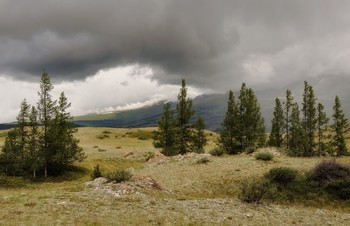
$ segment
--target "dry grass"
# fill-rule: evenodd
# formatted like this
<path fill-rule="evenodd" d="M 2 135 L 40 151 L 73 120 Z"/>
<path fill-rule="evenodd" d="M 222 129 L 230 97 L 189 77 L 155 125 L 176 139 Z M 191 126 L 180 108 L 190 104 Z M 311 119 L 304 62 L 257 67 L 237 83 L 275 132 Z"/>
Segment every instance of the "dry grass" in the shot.
<path fill-rule="evenodd" d="M 255 205 L 242 203 L 237 199 L 238 185 L 244 178 L 261 176 L 273 167 L 290 167 L 306 172 L 325 158 L 291 158 L 284 155 L 276 156 L 273 161 L 268 162 L 256 161 L 254 155 L 241 154 L 236 156 L 208 157 L 211 161 L 206 164 L 197 164 L 197 160 L 203 156 L 190 156 L 174 157 L 163 163 L 146 163 L 145 159 L 148 152 L 155 152 L 150 139 L 139 139 L 135 134 L 140 133 L 138 129 L 86 128 L 80 128 L 77 135 L 88 158 L 82 163 L 77 166 L 83 170 L 72 173 L 74 180 L 36 183 L 30 182 L 24 187 L 15 189 L 0 189 L 0 225 L 326 225 L 347 225 L 350 219 L 349 206 L 322 204 L 317 203 L 308 207 L 301 204 L 282 205 L 270 204 Z M 102 173 L 107 173 L 119 169 L 129 169 L 135 176 L 151 176 L 164 190 L 146 190 L 119 197 L 113 197 L 103 194 L 95 193 L 93 188 L 87 187 L 83 183 L 89 180 L 91 171 L 96 164 L 100 165 Z M 215 141 L 217 134 L 208 131 L 209 145 L 205 148 L 206 152 L 215 147 Z M 350 157 L 342 157 L 338 161 L 350 165 Z M 108 130 L 109 138 L 100 139 L 96 137 Z M 143 128 L 141 134 L 155 130 L 155 128 Z M 4 139 L 0 135 L 0 147 Z"/>

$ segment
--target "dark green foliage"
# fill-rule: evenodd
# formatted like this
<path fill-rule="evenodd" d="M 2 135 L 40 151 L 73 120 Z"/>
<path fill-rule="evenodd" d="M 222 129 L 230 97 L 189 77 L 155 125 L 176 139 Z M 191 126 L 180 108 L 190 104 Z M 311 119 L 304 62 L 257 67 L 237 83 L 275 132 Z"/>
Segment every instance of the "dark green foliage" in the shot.
<path fill-rule="evenodd" d="M 347 133 L 350 129 L 349 125 L 348 120 L 343 112 L 341 105 L 340 100 L 338 96 L 336 96 L 335 100 L 335 104 L 333 108 L 333 125 L 331 126 L 332 132 L 332 145 L 335 153 L 333 154 L 340 156 L 349 154 L 348 151 L 346 144 L 345 137 L 344 137 L 346 132 Z"/>
<path fill-rule="evenodd" d="M 252 89 L 246 87 L 246 83 L 243 83 L 240 90 L 240 94 L 238 97 L 238 101 L 236 104 L 232 91 L 229 92 L 229 97 L 227 110 L 224 121 L 223 121 L 218 142 L 227 153 L 231 154 L 235 154 L 245 149 L 250 146 L 261 146 L 265 145 L 266 138 L 265 135 L 265 129 L 264 120 L 261 114 L 260 106 L 256 97 Z"/>
<path fill-rule="evenodd" d="M 236 138 L 240 145 L 242 150 L 249 146 L 255 145 L 262 146 L 265 144 L 265 129 L 264 120 L 261 114 L 260 106 L 254 92 L 251 88 L 247 88 L 245 83 L 243 83 L 240 90 L 240 94 L 238 98 L 238 113 L 239 117 L 238 124 L 238 130 Z"/>
<path fill-rule="evenodd" d="M 300 117 L 300 113 L 298 105 L 296 103 L 292 106 L 292 110 L 290 118 L 290 125 L 289 144 L 288 155 L 293 156 L 302 156 L 302 151 L 304 147 L 304 137 L 305 139 L 304 131 L 302 127 Z"/>
<path fill-rule="evenodd" d="M 72 118 L 66 110 L 71 106 L 62 92 L 58 102 L 52 100 L 50 92 L 53 88 L 48 75 L 45 71 L 41 78 L 39 96 L 39 100 L 37 108 L 29 106 L 25 99 L 21 104 L 20 111 L 17 117 L 18 127 L 9 132 L 2 151 L 2 158 L 4 161 L 6 175 L 28 175 L 30 172 L 35 180 L 38 171 L 43 170 L 44 177 L 47 177 L 50 171 L 54 176 L 66 170 L 76 161 L 82 161 L 85 157 L 82 150 L 78 145 L 79 141 L 74 136 L 77 130 L 73 127 Z"/>
<path fill-rule="evenodd" d="M 283 135 L 285 126 L 285 122 L 282 105 L 279 99 L 277 97 L 275 100 L 275 108 L 273 113 L 274 117 L 271 122 L 272 124 L 272 129 L 269 138 L 269 143 L 271 146 L 280 147 L 282 146 L 283 142 Z"/>
<path fill-rule="evenodd" d="M 266 152 L 259 152 L 261 153 L 257 153 L 255 156 L 256 159 L 258 160 L 269 161 L 273 160 L 274 156 L 273 154 Z"/>
<path fill-rule="evenodd" d="M 176 143 L 175 136 L 176 136 L 175 131 L 175 123 L 174 119 L 173 112 L 171 109 L 171 104 L 168 102 L 164 104 L 163 108 L 163 112 L 158 123 L 158 130 L 154 131 L 153 142 L 154 147 L 158 148 L 162 148 L 162 153 L 165 155 L 170 156 L 178 154 L 177 150 L 175 148 Z"/>
<path fill-rule="evenodd" d="M 198 120 L 194 122 L 193 126 L 192 137 L 192 150 L 197 153 L 204 153 L 204 147 L 207 143 L 207 139 L 205 133 L 205 126 L 204 121 L 200 116 Z"/>
<path fill-rule="evenodd" d="M 247 154 L 251 154 L 255 152 L 256 151 L 256 147 L 254 146 L 249 146 L 245 148 L 245 153 Z"/>
<path fill-rule="evenodd" d="M 229 94 L 229 96 L 227 108 L 224 120 L 222 123 L 221 127 L 222 127 L 220 131 L 219 132 L 220 138 L 219 136 L 218 142 L 221 147 L 222 150 L 226 150 L 224 151 L 229 154 L 234 154 L 238 153 L 239 149 L 235 148 L 236 147 L 238 143 L 236 139 L 237 139 L 238 133 L 238 125 L 239 120 L 238 111 L 238 105 L 236 105 L 233 93 L 230 89 Z"/>
<path fill-rule="evenodd" d="M 317 122 L 317 148 L 318 146 L 317 154 L 320 155 L 324 155 L 327 150 L 326 149 L 327 144 L 326 146 L 325 140 L 327 137 L 325 136 L 325 132 L 326 132 L 329 119 L 326 114 L 324 110 L 324 107 L 320 102 L 317 107 L 317 118 L 316 116 Z"/>
<path fill-rule="evenodd" d="M 284 110 L 285 116 L 284 115 L 285 123 L 284 122 L 285 129 L 285 144 L 287 149 L 289 149 L 289 143 L 291 124 L 291 114 L 294 103 L 293 101 L 293 97 L 291 91 L 288 89 L 287 88 L 286 94 L 285 111 Z"/>
<path fill-rule="evenodd" d="M 330 194 L 340 199 L 345 200 L 350 200 L 350 179 L 345 180 L 341 179 L 337 180 L 334 180 L 329 183 L 326 188 L 326 191 Z"/>
<path fill-rule="evenodd" d="M 106 177 L 111 181 L 113 181 L 117 183 L 123 182 L 124 181 L 128 181 L 132 176 L 132 175 L 129 171 L 125 170 L 117 170 L 113 172 L 108 174 Z"/>
<path fill-rule="evenodd" d="M 102 175 L 102 173 L 101 173 L 99 165 L 97 164 L 94 168 L 91 175 L 91 179 L 95 179 L 101 177 Z"/>
<path fill-rule="evenodd" d="M 192 142 L 190 121 L 194 113 L 194 111 L 192 107 L 192 101 L 191 99 L 187 97 L 187 92 L 186 83 L 184 79 L 182 81 L 182 85 L 180 91 L 178 95 L 178 99 L 175 112 L 176 112 L 176 143 L 179 154 L 185 154 L 185 153 L 190 151 L 191 147 L 190 146 Z"/>
<path fill-rule="evenodd" d="M 240 190 L 239 199 L 244 202 L 251 203 L 260 203 L 265 199 L 272 197 L 272 193 L 273 195 L 275 189 L 271 183 L 267 180 L 256 178 L 252 179 L 243 181 L 240 186 Z"/>
<path fill-rule="evenodd" d="M 198 164 L 206 164 L 210 162 L 210 159 L 206 158 L 208 157 L 204 157 L 199 159 L 195 162 Z"/>
<path fill-rule="evenodd" d="M 130 134 L 129 137 L 132 138 L 137 138 L 139 140 L 148 140 L 153 138 L 153 134 L 155 133 L 147 131 L 146 131 L 138 129 L 137 131 Z"/>
<path fill-rule="evenodd" d="M 266 175 L 265 173 L 265 178 L 274 183 L 276 183 L 280 185 L 286 185 L 295 181 L 297 177 L 298 172 L 294 169 L 293 169 L 286 167 L 278 167 L 276 168 L 272 168 Z"/>
<path fill-rule="evenodd" d="M 191 151 L 199 153 L 205 151 L 203 149 L 207 142 L 204 131 L 206 125 L 201 117 L 195 122 L 191 124 L 191 120 L 194 113 L 192 106 L 192 100 L 187 97 L 187 90 L 185 80 L 182 80 L 182 85 L 178 95 L 178 99 L 175 111 L 171 110 L 171 104 L 169 103 L 164 104 L 163 112 L 158 123 L 158 130 L 154 132 L 153 139 L 153 145 L 157 148 L 162 148 L 162 152 L 164 155 L 171 156 L 179 154 L 184 154 Z"/>
<path fill-rule="evenodd" d="M 313 89 L 305 80 L 304 85 L 304 90 L 302 108 L 303 117 L 302 120 L 302 126 L 304 133 L 304 138 L 303 143 L 304 145 L 303 149 L 302 156 L 310 156 L 315 155 L 314 151 L 316 145 L 315 144 L 316 122 L 317 124 L 316 113 L 317 112 L 316 105 L 316 99 L 314 95 Z"/>
<path fill-rule="evenodd" d="M 221 156 L 225 154 L 225 153 L 224 149 L 220 148 L 221 147 L 217 147 L 213 149 L 208 152 L 213 156 Z"/>

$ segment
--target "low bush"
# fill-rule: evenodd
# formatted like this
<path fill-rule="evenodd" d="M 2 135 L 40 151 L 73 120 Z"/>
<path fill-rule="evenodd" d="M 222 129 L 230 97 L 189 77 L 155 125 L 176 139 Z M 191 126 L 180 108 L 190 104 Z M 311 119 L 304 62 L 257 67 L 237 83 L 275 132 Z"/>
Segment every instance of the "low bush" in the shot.
<path fill-rule="evenodd" d="M 260 203 L 265 199 L 270 198 L 273 194 L 275 190 L 275 188 L 268 180 L 264 179 L 261 179 L 256 178 L 249 180 L 245 180 L 241 183 L 240 190 L 239 199 L 244 202 L 251 203 Z"/>
<path fill-rule="evenodd" d="M 279 167 L 275 168 L 272 168 L 269 172 L 265 174 L 265 178 L 274 183 L 276 183 L 280 185 L 286 185 L 295 181 L 297 177 L 298 172 L 294 169 L 286 167 Z"/>
<path fill-rule="evenodd" d="M 274 156 L 274 155 L 268 152 L 259 152 L 261 153 L 257 153 L 255 156 L 256 160 L 270 161 L 273 160 Z"/>
<path fill-rule="evenodd" d="M 129 180 L 132 176 L 132 175 L 129 171 L 125 170 L 117 170 L 111 173 L 107 174 L 106 178 L 111 181 L 116 181 L 114 182 L 118 183 Z"/>
<path fill-rule="evenodd" d="M 99 165 L 98 164 L 94 167 L 94 171 L 93 169 L 91 176 L 91 180 L 92 178 L 93 180 L 102 176 Z"/>
<path fill-rule="evenodd" d="M 245 151 L 246 154 L 251 154 L 255 152 L 256 151 L 256 147 L 254 146 L 250 146 L 246 148 Z"/>
<path fill-rule="evenodd" d="M 101 152 L 106 152 L 107 150 L 106 149 L 98 148 L 98 151 Z"/>
<path fill-rule="evenodd" d="M 309 177 L 310 180 L 318 182 L 321 185 L 325 185 L 325 186 L 329 183 L 334 180 L 350 180 L 350 167 L 342 165 L 338 163 L 334 160 L 330 160 L 326 161 L 326 160 L 320 163 L 314 167 L 314 169 L 310 172 Z"/>
<path fill-rule="evenodd" d="M 99 134 L 101 135 L 97 135 L 96 138 L 99 139 L 103 139 L 111 137 L 107 134 Z"/>
<path fill-rule="evenodd" d="M 206 164 L 211 161 L 206 157 L 204 157 L 199 159 L 195 162 L 198 164 Z"/>
<path fill-rule="evenodd" d="M 334 180 L 330 182 L 329 183 L 326 187 L 326 191 L 330 194 L 340 199 L 345 200 L 349 200 L 350 198 L 350 180 L 343 180 L 337 179 L 339 180 Z"/>
<path fill-rule="evenodd" d="M 220 156 L 224 155 L 225 151 L 221 148 L 217 147 L 209 151 L 209 155 L 210 154 L 213 156 Z"/>

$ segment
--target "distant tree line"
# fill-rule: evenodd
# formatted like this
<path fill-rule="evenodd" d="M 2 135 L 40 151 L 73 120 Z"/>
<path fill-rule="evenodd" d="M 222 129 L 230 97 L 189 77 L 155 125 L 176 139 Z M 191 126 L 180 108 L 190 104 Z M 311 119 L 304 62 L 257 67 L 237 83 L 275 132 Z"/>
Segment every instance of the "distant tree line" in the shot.
<path fill-rule="evenodd" d="M 346 146 L 345 135 L 349 130 L 349 125 L 348 120 L 343 112 L 340 101 L 338 96 L 335 97 L 335 101 L 332 118 L 333 120 L 333 124 L 329 125 L 329 119 L 326 114 L 324 107 L 321 103 L 316 103 L 317 99 L 314 94 L 312 86 L 310 86 L 305 80 L 304 85 L 304 90 L 301 111 L 299 109 L 299 105 L 295 102 L 290 90 L 286 90 L 286 100 L 282 104 L 278 97 L 275 100 L 275 105 L 272 122 L 272 130 L 269 137 L 269 143 L 271 146 L 282 147 L 286 148 L 289 154 L 293 156 L 317 156 L 329 154 L 339 156 L 344 155 L 348 155 L 348 151 Z"/>
<path fill-rule="evenodd" d="M 35 179 L 38 175 L 46 177 L 50 174 L 55 175 L 65 170 L 75 162 L 84 160 L 85 156 L 81 147 L 79 147 L 79 140 L 73 136 L 77 131 L 72 122 L 72 117 L 67 110 L 71 105 L 68 101 L 64 93 L 62 93 L 57 101 L 52 99 L 51 93 L 53 86 L 48 75 L 45 71 L 41 76 L 39 96 L 39 100 L 36 107 L 29 105 L 25 98 L 20 105 L 20 111 L 17 117 L 17 127 L 9 131 L 0 157 L 1 166 L 6 175 L 11 175 L 15 176 L 22 175 L 31 175 Z"/>

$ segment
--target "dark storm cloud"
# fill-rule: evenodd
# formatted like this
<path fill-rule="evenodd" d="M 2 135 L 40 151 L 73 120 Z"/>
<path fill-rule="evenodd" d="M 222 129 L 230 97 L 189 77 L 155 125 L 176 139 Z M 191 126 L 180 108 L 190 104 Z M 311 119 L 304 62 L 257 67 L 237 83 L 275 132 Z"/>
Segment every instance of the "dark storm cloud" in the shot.
<path fill-rule="evenodd" d="M 290 59 L 306 50 L 310 50 L 308 43 L 315 39 L 315 45 L 322 45 L 323 41 L 318 38 L 331 34 L 335 35 L 349 31 L 349 1 L 316 0 L 312 1 L 296 0 L 291 1 L 269 0 L 217 0 L 140 0 L 96 1 L 90 0 L 72 1 L 68 0 L 58 1 L 19 1 L 1 0 L 0 5 L 0 72 L 23 79 L 39 75 L 44 68 L 57 79 L 69 80 L 81 79 L 94 74 L 101 69 L 136 63 L 152 67 L 155 73 L 153 78 L 162 83 L 178 83 L 180 78 L 186 77 L 194 85 L 214 88 L 229 87 L 228 83 L 245 80 L 247 76 L 252 80 L 261 82 L 273 80 L 280 81 L 285 79 L 273 73 L 284 73 L 286 77 L 291 74 L 283 70 L 287 67 L 280 59 Z M 311 56 L 304 56 L 306 61 L 314 62 Z M 256 71 L 256 76 L 248 73 Z M 295 46 L 299 51 L 294 51 Z"/>

